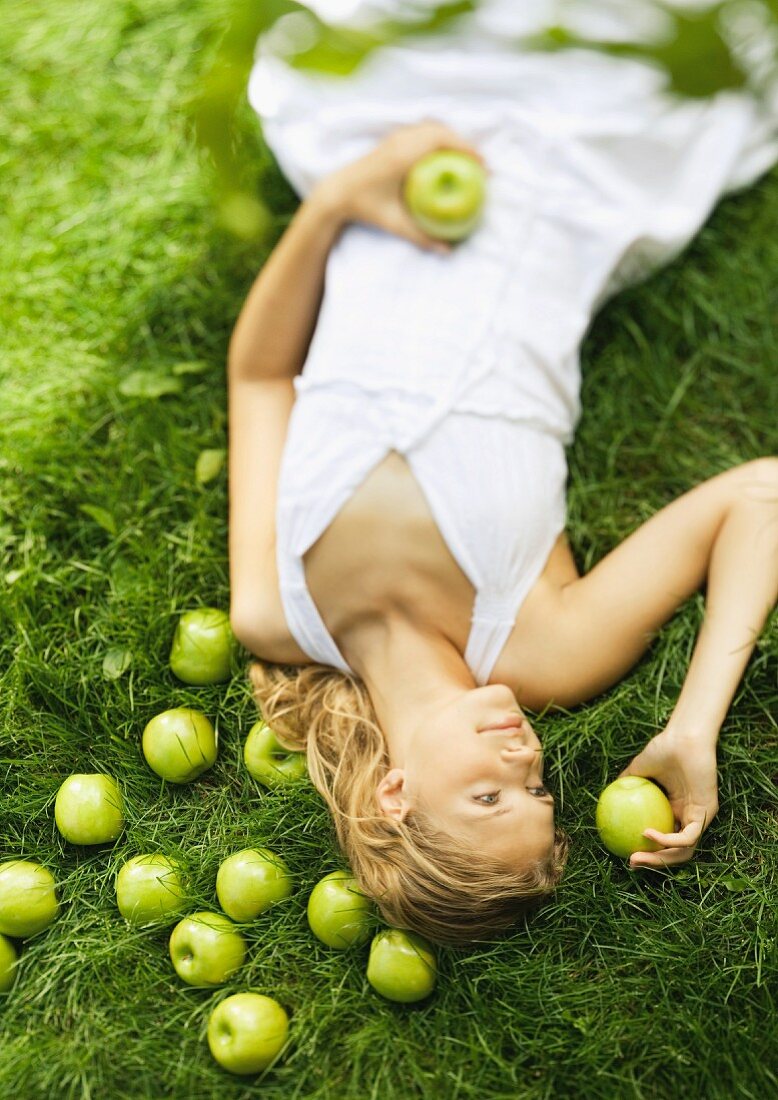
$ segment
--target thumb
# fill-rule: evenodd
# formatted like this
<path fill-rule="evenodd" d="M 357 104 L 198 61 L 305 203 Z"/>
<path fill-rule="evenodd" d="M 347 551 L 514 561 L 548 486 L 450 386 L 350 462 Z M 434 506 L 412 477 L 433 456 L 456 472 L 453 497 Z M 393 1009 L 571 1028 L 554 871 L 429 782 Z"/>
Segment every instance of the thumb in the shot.
<path fill-rule="evenodd" d="M 635 767 L 636 760 L 634 760 L 618 774 L 617 778 L 621 778 L 634 775 L 636 774 Z"/>

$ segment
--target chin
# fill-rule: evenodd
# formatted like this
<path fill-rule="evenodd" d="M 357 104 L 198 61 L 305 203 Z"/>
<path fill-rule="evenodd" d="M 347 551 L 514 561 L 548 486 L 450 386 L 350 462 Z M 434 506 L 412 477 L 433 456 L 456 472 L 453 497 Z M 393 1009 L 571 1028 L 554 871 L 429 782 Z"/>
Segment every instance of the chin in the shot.
<path fill-rule="evenodd" d="M 492 701 L 499 705 L 509 705 L 518 706 L 518 701 L 514 692 L 507 684 L 501 683 L 490 683 L 481 687 L 474 689 L 483 693 L 489 692 Z"/>

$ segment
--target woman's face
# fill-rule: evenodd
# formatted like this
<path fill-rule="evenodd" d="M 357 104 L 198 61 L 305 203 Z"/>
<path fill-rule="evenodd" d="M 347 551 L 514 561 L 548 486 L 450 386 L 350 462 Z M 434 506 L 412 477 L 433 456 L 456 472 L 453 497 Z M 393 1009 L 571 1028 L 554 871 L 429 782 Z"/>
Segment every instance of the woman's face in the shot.
<path fill-rule="evenodd" d="M 506 685 L 489 685 L 468 691 L 427 719 L 412 735 L 405 761 L 404 791 L 411 804 L 423 810 L 447 833 L 462 837 L 463 843 L 472 845 L 473 853 L 487 853 L 517 868 L 552 855 L 554 840 L 554 816 L 553 799 L 543 786 L 543 763 L 540 741 L 521 712 L 513 692 Z"/>

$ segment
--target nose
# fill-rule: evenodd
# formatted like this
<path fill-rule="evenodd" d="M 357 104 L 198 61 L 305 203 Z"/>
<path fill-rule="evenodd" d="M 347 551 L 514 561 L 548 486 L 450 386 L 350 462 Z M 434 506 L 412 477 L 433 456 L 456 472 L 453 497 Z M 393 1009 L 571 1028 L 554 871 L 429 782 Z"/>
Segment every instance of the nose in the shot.
<path fill-rule="evenodd" d="M 543 773 L 543 758 L 541 749 L 531 744 L 525 744 L 513 741 L 508 743 L 501 749 L 501 758 L 517 775 L 523 779 L 529 776 L 534 771 L 534 775 L 541 784 Z"/>
<path fill-rule="evenodd" d="M 501 751 L 501 756 L 507 763 L 516 764 L 524 764 L 530 766 L 537 761 L 540 750 L 530 745 L 518 742 L 510 742 L 505 744 Z"/>

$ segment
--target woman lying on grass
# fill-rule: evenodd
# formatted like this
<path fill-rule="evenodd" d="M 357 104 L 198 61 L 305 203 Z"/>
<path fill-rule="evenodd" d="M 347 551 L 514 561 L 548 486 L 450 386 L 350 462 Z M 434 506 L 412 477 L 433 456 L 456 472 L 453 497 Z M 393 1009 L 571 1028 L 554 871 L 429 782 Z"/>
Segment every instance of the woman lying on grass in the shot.
<path fill-rule="evenodd" d="M 626 770 L 659 781 L 670 799 L 678 825 L 669 835 L 647 829 L 659 850 L 632 856 L 632 867 L 666 867 L 687 861 L 717 811 L 716 743 L 729 705 L 778 592 L 778 457 L 764 457 L 725 471 L 665 507 L 581 577 L 564 534 L 565 455 L 578 417 L 578 350 L 590 319 L 605 297 L 679 252 L 723 193 L 756 177 L 777 157 L 754 103 L 728 95 L 706 104 L 669 101 L 644 66 L 576 51 L 564 59 L 511 54 L 507 67 L 473 37 L 464 51 L 447 39 L 445 55 L 418 45 L 392 48 L 346 83 L 289 72 L 275 57 L 260 58 L 251 90 L 268 142 L 304 201 L 253 286 L 237 322 L 229 349 L 232 621 L 238 638 L 260 659 L 251 673 L 262 715 L 292 748 L 306 748 L 311 777 L 332 811 L 340 844 L 363 890 L 376 899 L 387 921 L 446 943 L 489 937 L 553 890 L 562 873 L 568 841 L 555 825 L 553 796 L 544 788 L 541 743 L 521 708 L 571 707 L 608 689 L 635 665 L 658 630 L 689 597 L 706 584 L 706 617 L 673 715 Z M 466 242 L 448 249 L 419 231 L 400 199 L 403 177 L 419 157 L 436 148 L 455 148 L 482 158 L 491 176 L 484 222 Z"/>

